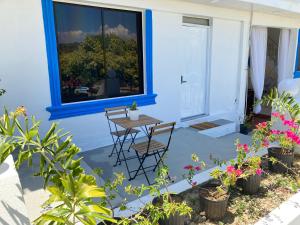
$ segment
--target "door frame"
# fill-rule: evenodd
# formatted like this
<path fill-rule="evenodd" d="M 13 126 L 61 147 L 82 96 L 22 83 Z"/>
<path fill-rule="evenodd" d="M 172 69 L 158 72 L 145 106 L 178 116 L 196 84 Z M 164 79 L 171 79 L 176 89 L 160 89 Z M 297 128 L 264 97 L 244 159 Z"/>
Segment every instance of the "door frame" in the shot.
<path fill-rule="evenodd" d="M 209 20 L 209 26 L 195 24 L 182 22 L 180 27 L 184 26 L 189 27 L 196 27 L 205 28 L 208 30 L 207 35 L 207 45 L 206 52 L 207 58 L 206 63 L 206 67 L 205 92 L 205 99 L 204 114 L 190 116 L 188 117 L 182 117 L 182 115 L 180 115 L 181 120 L 187 120 L 192 119 L 209 116 L 210 114 L 209 110 L 210 110 L 209 104 L 210 96 L 210 90 L 211 70 L 211 56 L 212 32 L 213 27 L 212 20 L 208 18 L 204 18 Z M 182 18 L 185 16 L 199 18 L 203 18 L 205 17 L 200 17 L 188 15 L 184 14 L 183 16 L 182 14 Z"/>

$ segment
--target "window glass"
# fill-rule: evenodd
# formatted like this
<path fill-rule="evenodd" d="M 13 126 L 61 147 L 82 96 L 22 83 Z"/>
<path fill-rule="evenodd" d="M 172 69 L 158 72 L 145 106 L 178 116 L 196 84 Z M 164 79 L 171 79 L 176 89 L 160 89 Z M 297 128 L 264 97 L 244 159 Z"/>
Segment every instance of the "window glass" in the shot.
<path fill-rule="evenodd" d="M 142 43 L 142 22 L 141 13 L 136 12 L 106 9 L 102 8 L 55 2 L 54 6 L 55 20 L 59 61 L 61 86 L 61 93 L 62 103 L 66 103 L 107 98 L 126 96 L 130 95 L 143 94 L 143 74 Z"/>

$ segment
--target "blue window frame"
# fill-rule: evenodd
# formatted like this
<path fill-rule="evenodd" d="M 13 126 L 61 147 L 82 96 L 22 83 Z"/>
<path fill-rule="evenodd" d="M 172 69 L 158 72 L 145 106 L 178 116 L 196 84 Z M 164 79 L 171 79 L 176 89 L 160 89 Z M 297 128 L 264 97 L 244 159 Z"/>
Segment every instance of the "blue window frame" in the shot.
<path fill-rule="evenodd" d="M 46 108 L 50 113 L 50 120 L 70 117 L 90 114 L 95 113 L 103 112 L 105 107 L 113 107 L 123 105 L 130 105 L 134 100 L 140 106 L 155 104 L 155 99 L 157 95 L 153 93 L 153 83 L 152 38 L 152 11 L 148 9 L 144 11 L 143 15 L 145 19 L 145 33 L 144 31 L 145 39 L 145 55 L 144 53 L 145 61 L 145 72 L 144 76 L 145 82 L 144 94 L 128 96 L 124 97 L 110 98 L 87 101 L 68 103 L 63 103 L 61 93 L 61 85 L 59 65 L 59 58 L 57 44 L 54 9 L 53 0 L 42 0 L 42 4 L 44 23 L 45 34 L 48 64 L 51 98 L 51 106 Z"/>
<path fill-rule="evenodd" d="M 297 51 L 296 58 L 295 67 L 294 78 L 300 78 L 300 29 L 298 32 L 298 40 Z"/>

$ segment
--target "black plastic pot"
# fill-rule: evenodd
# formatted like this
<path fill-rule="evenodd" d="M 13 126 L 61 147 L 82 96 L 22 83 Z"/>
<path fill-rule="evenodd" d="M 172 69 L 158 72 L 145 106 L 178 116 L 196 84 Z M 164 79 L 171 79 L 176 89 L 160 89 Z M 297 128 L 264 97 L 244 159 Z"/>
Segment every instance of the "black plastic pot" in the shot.
<path fill-rule="evenodd" d="M 242 189 L 245 194 L 253 194 L 257 193 L 260 187 L 261 180 L 261 176 L 256 174 L 254 175 L 252 175 L 244 179 L 239 179 L 240 181 L 239 183 L 242 188 Z"/>
<path fill-rule="evenodd" d="M 250 134 L 249 133 L 249 129 L 250 130 L 245 124 L 240 124 L 240 133 L 246 135 Z"/>
<path fill-rule="evenodd" d="M 279 173 L 284 173 L 288 172 L 288 168 L 291 168 L 293 164 L 294 158 L 294 151 L 288 151 L 284 150 L 281 148 L 278 147 L 268 148 L 268 155 L 269 159 L 270 157 L 276 158 L 279 162 L 273 163 L 269 160 L 268 163 L 269 170 Z"/>
<path fill-rule="evenodd" d="M 175 213 L 175 214 L 169 216 L 171 217 L 159 220 L 159 225 L 184 225 L 185 220 L 185 216 L 179 215 L 179 213 Z M 175 202 L 182 202 L 183 200 L 182 198 L 177 195 L 172 194 L 171 197 Z M 159 197 L 155 197 L 152 202 L 154 205 L 161 204 L 162 204 L 162 199 Z"/>
<path fill-rule="evenodd" d="M 227 211 L 228 206 L 229 194 L 223 199 L 221 200 L 213 200 L 209 199 L 200 192 L 199 196 L 200 198 L 200 202 L 205 213 L 207 218 L 211 220 L 221 220 L 225 215 Z M 211 182 L 204 186 L 207 187 L 214 188 L 218 186 L 217 183 Z"/>
<path fill-rule="evenodd" d="M 221 220 L 225 215 L 227 211 L 229 195 L 223 200 L 218 201 L 207 199 L 207 198 L 200 195 L 200 200 L 203 204 L 203 208 L 205 212 L 207 218 L 213 220 Z"/>

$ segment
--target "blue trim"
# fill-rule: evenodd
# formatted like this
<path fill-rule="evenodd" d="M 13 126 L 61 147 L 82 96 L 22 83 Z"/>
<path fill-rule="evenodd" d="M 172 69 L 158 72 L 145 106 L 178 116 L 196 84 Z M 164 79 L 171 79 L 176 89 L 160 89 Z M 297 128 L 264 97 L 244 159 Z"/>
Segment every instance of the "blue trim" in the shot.
<path fill-rule="evenodd" d="M 152 28 L 152 11 L 148 9 L 145 12 L 146 22 L 145 20 L 146 28 L 146 65 L 147 83 L 147 94 L 152 94 L 153 92 L 153 54 L 152 56 L 153 50 L 153 45 L 152 41 L 153 37 Z"/>
<path fill-rule="evenodd" d="M 110 107 L 114 107 L 124 105 L 131 105 L 133 101 L 137 102 L 138 106 L 144 106 L 153 104 L 157 103 L 155 101 L 156 94 L 151 94 L 153 95 L 147 95 L 131 96 L 122 98 L 108 99 L 82 102 L 66 104 L 56 107 L 48 107 L 47 110 L 51 113 L 50 120 L 65 118 L 71 117 L 91 114 L 96 113 L 103 112 L 105 108 Z"/>
<path fill-rule="evenodd" d="M 48 64 L 49 78 L 51 97 L 51 104 L 53 105 L 45 109 L 51 113 L 49 120 L 52 120 L 77 116 L 103 112 L 104 108 L 125 105 L 130 105 L 135 100 L 139 106 L 143 106 L 147 105 L 156 104 L 155 99 L 157 95 L 153 93 L 153 58 L 152 51 L 153 53 L 152 34 L 152 11 L 148 9 L 145 12 L 145 32 L 146 36 L 145 41 L 146 73 L 145 80 L 146 78 L 146 94 L 142 95 L 122 97 L 118 98 L 81 102 L 76 103 L 62 104 L 61 99 L 60 80 L 56 37 L 53 6 L 53 0 L 41 0 L 43 13 L 45 35 Z"/>
<path fill-rule="evenodd" d="M 298 32 L 298 41 L 296 55 L 295 70 L 294 74 L 294 78 L 300 78 L 300 71 L 297 71 L 297 70 L 299 66 L 299 59 L 300 61 L 299 56 L 299 52 L 298 52 L 300 49 L 300 29 Z"/>
<path fill-rule="evenodd" d="M 58 58 L 57 47 L 55 27 L 54 16 L 53 5 L 53 1 L 51 0 L 41 0 L 42 2 L 44 25 L 46 45 L 48 62 L 49 78 L 50 86 L 51 100 L 52 106 L 56 107 L 61 105 L 61 99 L 60 84 L 59 71 Z"/>

